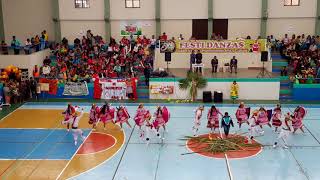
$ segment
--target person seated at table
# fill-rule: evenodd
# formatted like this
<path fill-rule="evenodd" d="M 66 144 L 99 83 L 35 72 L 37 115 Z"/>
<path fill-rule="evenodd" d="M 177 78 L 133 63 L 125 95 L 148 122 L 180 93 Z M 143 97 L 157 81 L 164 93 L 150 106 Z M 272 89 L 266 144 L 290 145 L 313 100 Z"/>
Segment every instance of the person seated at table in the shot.
<path fill-rule="evenodd" d="M 198 50 L 196 56 L 196 64 L 198 65 L 202 64 L 202 54 L 200 50 Z M 197 67 L 196 70 L 197 74 L 198 72 L 202 73 L 202 67 Z"/>
<path fill-rule="evenodd" d="M 193 49 L 190 55 L 190 71 L 192 71 L 192 65 L 195 64 L 196 60 L 196 55 L 194 50 Z"/>
<path fill-rule="evenodd" d="M 217 73 L 218 64 L 218 60 L 216 56 L 214 56 L 214 57 L 211 61 L 212 69 L 212 73 Z"/>
<path fill-rule="evenodd" d="M 288 72 L 286 66 L 282 66 L 284 67 L 282 68 L 280 73 L 282 77 L 283 76 L 287 76 L 288 74 Z"/>
<path fill-rule="evenodd" d="M 237 72 L 237 65 L 238 61 L 235 57 L 234 55 L 233 57 L 230 61 L 230 73 L 234 72 L 233 71 L 234 68 L 235 72 L 236 74 Z"/>

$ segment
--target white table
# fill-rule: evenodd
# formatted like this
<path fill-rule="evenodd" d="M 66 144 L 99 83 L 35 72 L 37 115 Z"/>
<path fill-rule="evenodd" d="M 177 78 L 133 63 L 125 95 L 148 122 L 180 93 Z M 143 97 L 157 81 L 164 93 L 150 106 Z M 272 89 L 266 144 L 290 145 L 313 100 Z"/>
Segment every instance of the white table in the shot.
<path fill-rule="evenodd" d="M 202 75 L 204 75 L 204 64 L 192 64 L 192 68 L 193 72 L 196 72 L 196 68 L 201 68 L 202 69 L 201 73 L 202 71 Z"/>

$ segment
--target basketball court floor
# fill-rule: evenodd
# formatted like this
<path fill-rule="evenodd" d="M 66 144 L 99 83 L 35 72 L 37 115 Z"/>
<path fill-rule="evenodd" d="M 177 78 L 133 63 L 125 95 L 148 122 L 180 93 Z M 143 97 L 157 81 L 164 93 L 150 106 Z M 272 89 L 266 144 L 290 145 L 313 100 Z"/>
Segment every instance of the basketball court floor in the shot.
<path fill-rule="evenodd" d="M 92 131 L 88 123 L 88 113 L 83 117 L 79 127 L 83 129 L 86 136 L 85 142 L 80 141 L 77 146 L 74 145 L 72 134 L 60 123 L 63 118 L 61 113 L 65 108 L 67 103 L 27 103 L 0 120 L 0 173 L 1 179 L 63 179 L 96 180 L 100 179 L 107 180 L 206 180 L 210 179 L 225 180 L 313 180 L 320 179 L 320 140 L 320 123 L 317 119 L 320 115 L 320 105 L 304 105 L 308 112 L 304 121 L 306 134 L 299 132 L 289 137 L 289 149 L 278 148 L 274 149 L 272 145 L 278 135 L 271 128 L 265 127 L 265 135 L 255 139 L 263 145 L 262 151 L 244 158 L 225 157 L 221 158 L 208 157 L 195 153 L 191 153 L 190 149 L 186 147 L 186 142 L 181 138 L 191 135 L 193 123 L 195 104 L 166 104 L 171 114 L 171 119 L 167 127 L 169 132 L 162 132 L 163 139 L 153 136 L 149 145 L 139 138 L 139 129 L 135 126 L 131 129 L 125 125 L 123 131 L 116 125 L 109 124 L 105 131 L 100 123 L 97 131 Z M 234 117 L 237 105 L 216 105 L 223 112 L 228 112 Z M 206 115 L 209 105 L 205 109 L 199 134 L 206 134 L 210 131 L 206 127 Z M 127 104 L 130 115 L 134 116 L 137 104 Z M 295 105 L 283 105 L 283 113 L 294 111 Z M 240 132 L 237 127 L 232 129 L 232 133 L 245 133 L 249 127 L 245 125 Z M 84 103 L 74 103 L 89 112 L 90 104 Z M 158 104 L 145 104 L 146 108 L 154 111 Z M 250 104 L 252 110 L 256 109 L 262 105 Z M 267 109 L 271 109 L 274 105 L 264 105 Z M 129 122 L 134 125 L 133 119 Z"/>

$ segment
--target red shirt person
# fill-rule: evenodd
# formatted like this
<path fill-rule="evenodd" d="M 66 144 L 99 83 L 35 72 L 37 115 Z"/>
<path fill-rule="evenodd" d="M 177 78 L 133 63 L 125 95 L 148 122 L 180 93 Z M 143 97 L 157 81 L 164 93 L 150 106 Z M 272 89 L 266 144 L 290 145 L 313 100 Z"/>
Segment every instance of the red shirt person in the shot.
<path fill-rule="evenodd" d="M 160 40 L 165 41 L 168 39 L 168 38 L 165 32 L 164 32 L 162 36 L 160 36 Z"/>

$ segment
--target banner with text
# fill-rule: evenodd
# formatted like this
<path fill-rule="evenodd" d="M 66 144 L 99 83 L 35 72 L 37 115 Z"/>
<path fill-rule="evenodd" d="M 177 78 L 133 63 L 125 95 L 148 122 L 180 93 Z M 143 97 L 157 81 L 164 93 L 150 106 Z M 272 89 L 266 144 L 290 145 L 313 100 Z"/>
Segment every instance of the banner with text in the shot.
<path fill-rule="evenodd" d="M 64 88 L 63 95 L 68 96 L 87 96 L 89 94 L 88 87 L 86 82 L 66 82 Z"/>
<path fill-rule="evenodd" d="M 155 85 L 151 85 L 150 90 L 151 94 L 173 94 L 174 92 L 174 86 L 169 86 Z"/>
<path fill-rule="evenodd" d="M 126 80 L 118 79 L 110 79 L 105 81 L 101 80 L 100 82 L 102 90 L 101 99 L 127 99 L 127 85 Z"/>
<path fill-rule="evenodd" d="M 163 52 L 173 52 L 173 50 L 177 53 L 189 53 L 193 50 L 199 50 L 203 53 L 241 53 L 256 52 L 267 51 L 267 42 L 264 38 L 259 40 L 223 40 L 219 41 L 209 40 L 191 40 L 175 41 L 175 47 L 172 47 L 173 45 L 172 41 L 164 42 L 163 41 L 160 45 L 160 51 Z"/>

